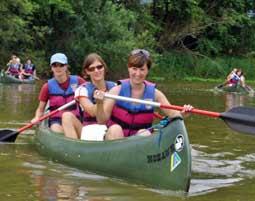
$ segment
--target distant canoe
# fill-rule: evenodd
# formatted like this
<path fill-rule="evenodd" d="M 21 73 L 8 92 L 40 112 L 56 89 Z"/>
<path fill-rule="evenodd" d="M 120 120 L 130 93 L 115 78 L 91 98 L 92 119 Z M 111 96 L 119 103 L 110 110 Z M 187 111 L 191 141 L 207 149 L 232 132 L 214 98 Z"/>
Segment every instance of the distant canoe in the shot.
<path fill-rule="evenodd" d="M 237 93 L 244 94 L 254 94 L 254 90 L 250 87 L 249 86 L 243 87 L 241 85 L 237 84 L 238 85 L 231 85 L 221 86 L 223 87 L 219 86 L 215 87 L 215 90 L 225 92 Z"/>
<path fill-rule="evenodd" d="M 176 118 L 171 121 L 166 127 L 158 129 L 150 136 L 132 136 L 124 139 L 107 141 L 94 141 L 76 140 L 68 138 L 62 134 L 52 132 L 46 125 L 40 125 L 36 132 L 35 141 L 36 146 L 40 153 L 57 162 L 61 162 L 80 169 L 108 176 L 127 180 L 136 184 L 141 184 L 152 188 L 186 192 L 189 190 L 191 175 L 191 149 L 187 132 L 184 123 L 182 119 Z"/>
<path fill-rule="evenodd" d="M 24 79 L 22 80 L 11 75 L 1 72 L 0 77 L 0 82 L 3 83 L 10 83 L 25 84 L 33 84 L 35 83 L 35 79 Z"/>

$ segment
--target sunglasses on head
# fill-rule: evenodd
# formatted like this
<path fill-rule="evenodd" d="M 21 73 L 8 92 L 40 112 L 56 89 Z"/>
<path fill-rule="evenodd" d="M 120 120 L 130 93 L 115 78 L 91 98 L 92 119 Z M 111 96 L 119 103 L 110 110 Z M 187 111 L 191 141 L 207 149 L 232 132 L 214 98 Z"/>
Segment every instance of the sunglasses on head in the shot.
<path fill-rule="evenodd" d="M 94 72 L 97 68 L 97 70 L 100 70 L 104 68 L 104 65 L 101 64 L 96 66 L 91 66 L 86 69 L 90 72 Z"/>
<path fill-rule="evenodd" d="M 64 64 L 58 63 L 54 63 L 53 62 L 52 67 L 59 67 L 57 66 L 61 67 L 64 67 L 66 65 Z"/>
<path fill-rule="evenodd" d="M 131 50 L 131 55 L 135 55 L 140 54 L 144 55 L 147 59 L 150 57 L 150 53 L 146 50 L 144 49 L 136 49 L 132 51 Z"/>

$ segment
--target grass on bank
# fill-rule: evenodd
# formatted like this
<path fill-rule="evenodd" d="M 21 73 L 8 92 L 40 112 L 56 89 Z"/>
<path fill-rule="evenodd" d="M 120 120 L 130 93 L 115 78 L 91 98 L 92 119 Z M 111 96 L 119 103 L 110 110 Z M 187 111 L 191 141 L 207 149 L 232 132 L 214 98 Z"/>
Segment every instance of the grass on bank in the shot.
<path fill-rule="evenodd" d="M 188 54 L 172 53 L 167 53 L 162 55 L 156 55 L 154 62 L 155 64 L 150 73 L 150 78 L 156 81 L 171 80 L 180 80 L 195 81 L 218 82 L 223 82 L 228 74 L 232 71 L 233 68 L 241 68 L 243 71 L 247 82 L 254 83 L 255 77 L 255 59 L 253 56 L 249 57 L 228 57 L 222 57 L 212 58 L 192 55 Z"/>

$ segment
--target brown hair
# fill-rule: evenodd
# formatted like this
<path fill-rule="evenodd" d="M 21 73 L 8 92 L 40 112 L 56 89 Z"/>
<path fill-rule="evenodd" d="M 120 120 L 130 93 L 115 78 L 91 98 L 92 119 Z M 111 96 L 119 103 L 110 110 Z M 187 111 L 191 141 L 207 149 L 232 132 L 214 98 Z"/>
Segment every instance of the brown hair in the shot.
<path fill-rule="evenodd" d="M 135 67 L 140 68 L 144 66 L 146 64 L 148 68 L 149 69 L 150 69 L 152 64 L 152 60 L 151 60 L 149 52 L 145 50 L 141 49 L 136 49 L 138 50 L 133 50 L 130 54 L 128 58 L 128 67 Z"/>
<path fill-rule="evenodd" d="M 82 74 L 85 79 L 87 79 L 89 77 L 86 72 L 85 70 L 88 68 L 89 68 L 90 65 L 96 61 L 99 61 L 104 67 L 105 73 L 109 72 L 108 71 L 108 68 L 105 62 L 98 54 L 94 53 L 91 53 L 85 57 L 83 64 Z"/>

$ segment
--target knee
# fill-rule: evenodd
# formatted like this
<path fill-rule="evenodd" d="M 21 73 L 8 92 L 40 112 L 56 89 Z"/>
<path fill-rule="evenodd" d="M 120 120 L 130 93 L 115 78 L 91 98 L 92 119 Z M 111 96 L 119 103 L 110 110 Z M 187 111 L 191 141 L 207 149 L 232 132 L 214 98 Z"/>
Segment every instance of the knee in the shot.
<path fill-rule="evenodd" d="M 53 123 L 50 127 L 53 132 L 55 132 L 62 133 L 63 131 L 63 129 L 61 125 L 56 123 L 54 125 Z"/>
<path fill-rule="evenodd" d="M 74 114 L 71 112 L 64 112 L 62 115 L 62 122 L 66 122 L 64 123 L 72 121 L 73 117 L 74 119 Z"/>
<path fill-rule="evenodd" d="M 105 137 L 106 140 L 111 140 L 124 138 L 124 135 L 122 127 L 120 125 L 114 124 L 116 125 L 113 125 L 109 128 Z"/>

